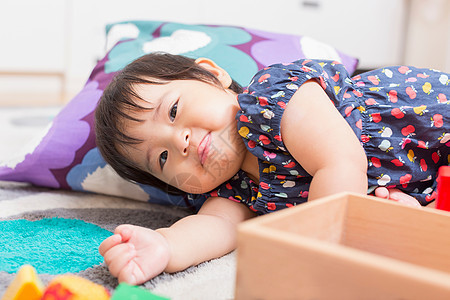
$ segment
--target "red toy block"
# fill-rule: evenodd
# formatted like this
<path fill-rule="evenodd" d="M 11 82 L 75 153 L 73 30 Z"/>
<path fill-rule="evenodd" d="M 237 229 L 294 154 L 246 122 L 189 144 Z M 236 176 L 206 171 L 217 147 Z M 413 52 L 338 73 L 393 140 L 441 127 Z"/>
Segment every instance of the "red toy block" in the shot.
<path fill-rule="evenodd" d="M 438 173 L 437 186 L 437 191 L 436 208 L 441 210 L 450 211 L 450 166 L 441 166 L 439 169 Z"/>

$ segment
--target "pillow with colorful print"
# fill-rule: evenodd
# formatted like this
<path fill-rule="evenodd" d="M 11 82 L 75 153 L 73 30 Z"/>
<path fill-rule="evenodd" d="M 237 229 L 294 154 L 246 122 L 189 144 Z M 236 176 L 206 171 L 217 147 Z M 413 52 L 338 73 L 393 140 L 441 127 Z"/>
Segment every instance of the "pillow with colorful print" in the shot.
<path fill-rule="evenodd" d="M 39 186 L 116 195 L 154 203 L 199 207 L 203 203 L 194 203 L 189 196 L 170 196 L 166 193 L 153 187 L 129 182 L 119 177 L 102 158 L 95 144 L 94 125 L 94 111 L 103 91 L 116 73 L 129 63 L 142 55 L 156 51 L 160 51 L 192 57 L 208 57 L 227 70 L 234 79 L 243 86 L 247 85 L 254 74 L 260 69 L 274 63 L 293 61 L 302 58 L 320 58 L 341 61 L 351 73 L 355 70 L 358 60 L 337 50 L 330 46 L 307 37 L 269 32 L 232 26 L 196 25 L 151 21 L 128 21 L 111 24 L 106 27 L 107 43 L 111 48 L 104 58 L 97 63 L 84 87 L 60 112 L 45 131 L 32 142 L 13 157 L 0 161 L 0 180 L 26 182 Z"/>

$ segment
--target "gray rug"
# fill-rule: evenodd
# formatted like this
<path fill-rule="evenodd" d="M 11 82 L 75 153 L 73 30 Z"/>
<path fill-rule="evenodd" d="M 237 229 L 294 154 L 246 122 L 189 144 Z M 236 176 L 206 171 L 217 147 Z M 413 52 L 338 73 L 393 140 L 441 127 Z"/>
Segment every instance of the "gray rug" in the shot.
<path fill-rule="evenodd" d="M 56 190 L 35 187 L 24 184 L 0 182 L 0 221 L 4 224 L 12 224 L 13 220 L 23 220 L 36 221 L 55 218 L 67 220 L 81 220 L 89 224 L 93 224 L 104 230 L 113 231 L 116 226 L 124 223 L 147 227 L 154 229 L 170 225 L 191 212 L 182 209 L 151 204 L 116 197 Z M 232 299 L 234 292 L 235 270 L 235 254 L 232 253 L 221 258 L 210 261 L 175 274 L 162 274 L 142 285 L 156 294 L 174 299 Z M 101 263 L 94 265 L 75 273 L 77 275 L 88 279 L 105 287 L 112 293 L 119 282 L 110 275 L 105 265 Z M 0 273 L 0 297 L 14 277 L 15 273 L 2 269 Z M 38 274 L 45 285 L 58 274 L 49 272 Z M 5 249 L 6 245 L 0 245 L 0 260 L 7 253 Z M 94 253 L 97 249 L 88 249 Z"/>

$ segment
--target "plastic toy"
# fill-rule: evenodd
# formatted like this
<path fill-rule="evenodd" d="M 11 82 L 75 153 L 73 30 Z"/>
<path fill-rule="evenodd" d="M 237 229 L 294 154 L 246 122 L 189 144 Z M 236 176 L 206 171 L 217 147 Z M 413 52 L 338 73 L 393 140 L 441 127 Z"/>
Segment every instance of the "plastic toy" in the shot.
<path fill-rule="evenodd" d="M 438 181 L 437 191 L 436 208 L 441 210 L 450 211 L 450 166 L 443 166 L 439 168 L 437 183 Z"/>
<path fill-rule="evenodd" d="M 35 270 L 32 266 L 28 265 L 23 265 L 19 270 L 16 276 L 12 282 L 7 289 L 1 300 L 40 300 L 43 294 L 44 286 L 37 275 Z"/>
<path fill-rule="evenodd" d="M 136 286 L 132 286 L 125 283 L 120 283 L 113 294 L 111 300 L 169 300 L 169 298 L 167 298 L 155 295 L 150 292 L 149 291 L 142 288 Z"/>
<path fill-rule="evenodd" d="M 125 283 L 119 284 L 114 293 L 112 298 L 110 298 L 110 293 L 103 287 L 84 278 L 73 275 L 61 275 L 54 278 L 45 289 L 35 270 L 31 265 L 24 265 L 19 270 L 16 276 L 6 291 L 1 300 L 109 300 L 169 300 L 169 298 L 159 296 L 153 294 L 147 290 L 136 286 L 132 286 Z"/>
<path fill-rule="evenodd" d="M 109 293 L 105 288 L 86 279 L 78 276 L 72 275 L 62 275 L 54 278 L 49 284 L 43 295 L 42 300 L 106 300 L 110 299 Z"/>

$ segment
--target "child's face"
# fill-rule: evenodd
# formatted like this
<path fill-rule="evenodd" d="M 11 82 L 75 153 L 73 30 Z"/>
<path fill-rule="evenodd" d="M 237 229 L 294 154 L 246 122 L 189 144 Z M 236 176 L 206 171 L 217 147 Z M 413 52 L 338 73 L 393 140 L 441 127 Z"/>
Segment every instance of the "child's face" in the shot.
<path fill-rule="evenodd" d="M 244 144 L 237 131 L 235 115 L 239 109 L 236 95 L 232 92 L 210 84 L 194 80 L 179 80 L 160 85 L 153 85 L 145 84 L 136 86 L 136 91 L 145 101 L 139 101 L 139 105 L 154 109 L 135 113 L 137 118 L 145 120 L 144 122 L 125 121 L 125 132 L 133 137 L 143 140 L 140 144 L 126 147 L 125 155 L 138 164 L 141 169 L 150 173 L 161 180 L 186 192 L 198 194 L 210 191 L 232 177 L 241 167 L 246 149 Z"/>

